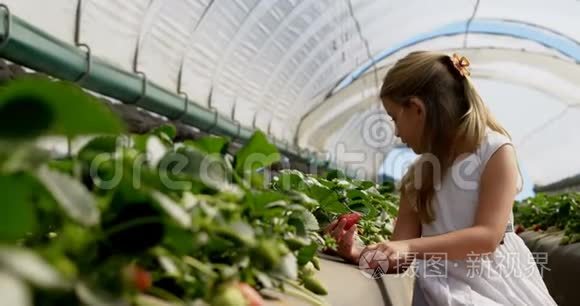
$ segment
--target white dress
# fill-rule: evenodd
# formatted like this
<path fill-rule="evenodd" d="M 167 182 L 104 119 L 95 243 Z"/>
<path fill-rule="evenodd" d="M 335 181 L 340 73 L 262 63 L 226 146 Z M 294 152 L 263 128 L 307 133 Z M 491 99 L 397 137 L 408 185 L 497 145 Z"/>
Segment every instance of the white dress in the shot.
<path fill-rule="evenodd" d="M 542 254 L 533 255 L 519 236 L 508 229 L 513 227 L 513 213 L 505 233 L 504 241 L 493 253 L 478 259 L 471 256 L 464 260 L 444 260 L 437 262 L 433 260 L 415 260 L 415 288 L 413 296 L 413 305 L 443 306 L 448 305 L 528 305 L 539 306 L 556 305 L 543 282 L 537 263 L 545 259 Z M 478 184 L 486 163 L 495 151 L 503 145 L 512 143 L 506 136 L 488 129 L 486 137 L 476 152 L 453 164 L 450 172 L 441 183 L 441 187 L 436 193 L 432 204 L 435 215 L 435 222 L 422 225 L 422 236 L 433 236 L 469 227 L 473 225 L 478 202 Z M 520 178 L 519 191 L 522 184 Z"/>

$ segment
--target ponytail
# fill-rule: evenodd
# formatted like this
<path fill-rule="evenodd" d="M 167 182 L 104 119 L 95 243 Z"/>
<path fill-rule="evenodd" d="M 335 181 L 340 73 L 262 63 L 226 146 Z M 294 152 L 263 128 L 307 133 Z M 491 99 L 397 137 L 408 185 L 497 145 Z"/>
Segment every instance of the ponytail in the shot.
<path fill-rule="evenodd" d="M 461 118 L 461 123 L 458 128 L 458 135 L 463 136 L 464 141 L 463 145 L 469 148 L 476 148 L 485 136 L 486 130 L 489 126 L 490 129 L 509 137 L 510 136 L 506 129 L 495 119 L 485 104 L 475 88 L 473 83 L 469 77 L 464 77 L 462 81 L 463 82 L 464 94 L 465 100 L 468 106 L 467 111 Z"/>

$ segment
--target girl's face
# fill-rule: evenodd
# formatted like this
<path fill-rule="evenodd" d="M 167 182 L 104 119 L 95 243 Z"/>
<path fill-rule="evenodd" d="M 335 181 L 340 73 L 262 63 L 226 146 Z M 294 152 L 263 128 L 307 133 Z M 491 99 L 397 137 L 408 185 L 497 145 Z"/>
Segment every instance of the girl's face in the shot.
<path fill-rule="evenodd" d="M 394 123 L 395 129 L 395 136 L 399 137 L 403 142 L 417 154 L 421 154 L 422 152 L 421 139 L 425 124 L 425 110 L 423 102 L 417 98 L 410 98 L 407 103 L 400 104 L 395 102 L 388 98 L 383 99 L 383 105 L 387 113 Z"/>

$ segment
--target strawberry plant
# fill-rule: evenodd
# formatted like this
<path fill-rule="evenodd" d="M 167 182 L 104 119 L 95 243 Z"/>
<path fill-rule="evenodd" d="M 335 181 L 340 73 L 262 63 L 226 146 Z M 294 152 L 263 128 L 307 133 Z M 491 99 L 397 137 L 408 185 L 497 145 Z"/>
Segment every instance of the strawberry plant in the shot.
<path fill-rule="evenodd" d="M 170 125 L 162 126 L 144 135 L 127 134 L 119 119 L 95 99 L 72 84 L 35 78 L 19 80 L 0 88 L 0 186 L 4 198 L 0 206 L 0 283 L 0 296 L 10 298 L 16 305 L 139 304 L 146 296 L 174 303 L 201 302 L 212 305 L 261 305 L 261 300 L 256 291 L 265 288 L 280 290 L 291 287 L 302 297 L 314 304 L 321 303 L 320 295 L 327 294 L 327 288 L 316 279 L 314 271 L 320 269 L 318 251 L 335 247 L 333 240 L 321 232 L 325 225 L 344 214 L 350 214 L 349 225 L 359 224 L 361 239 L 368 243 L 388 238 L 397 209 L 397 200 L 392 185 L 349 179 L 337 170 L 322 176 L 308 175 L 295 170 L 282 170 L 274 175 L 270 168 L 280 160 L 280 153 L 259 130 L 236 153 L 230 153 L 230 138 L 214 136 L 174 144 L 175 128 Z M 74 138 L 88 135 L 92 138 L 76 152 L 61 157 L 40 148 L 37 141 L 45 136 Z"/>
<path fill-rule="evenodd" d="M 516 224 L 528 230 L 539 231 L 564 231 L 564 236 L 560 244 L 567 244 L 580 242 L 580 193 L 563 193 L 558 195 L 539 194 L 533 197 L 520 202 L 516 202 L 513 209 Z"/>

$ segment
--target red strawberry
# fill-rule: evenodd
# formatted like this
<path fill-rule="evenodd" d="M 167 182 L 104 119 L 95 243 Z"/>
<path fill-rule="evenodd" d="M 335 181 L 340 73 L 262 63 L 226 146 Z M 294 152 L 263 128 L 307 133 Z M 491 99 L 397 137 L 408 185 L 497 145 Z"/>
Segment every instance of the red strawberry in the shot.
<path fill-rule="evenodd" d="M 525 231 L 525 228 L 520 224 L 519 224 L 516 226 L 515 233 L 519 235 L 521 233 Z"/>
<path fill-rule="evenodd" d="M 126 281 L 130 286 L 136 289 L 141 292 L 146 292 L 152 285 L 152 277 L 150 273 L 143 268 L 135 264 L 131 264 L 125 268 L 123 273 Z"/>
<path fill-rule="evenodd" d="M 147 271 L 137 266 L 134 272 L 134 282 L 136 287 L 139 291 L 144 292 L 148 290 L 152 285 L 152 279 L 151 274 Z"/>
<path fill-rule="evenodd" d="M 536 223 L 533 227 L 534 232 L 535 231 L 539 231 L 543 229 L 542 228 L 541 225 L 537 224 Z"/>
<path fill-rule="evenodd" d="M 339 219 L 339 224 L 342 220 L 346 220 L 346 223 L 344 227 L 345 230 L 349 230 L 354 224 L 358 223 L 361 217 L 361 214 L 357 212 L 352 212 L 354 213 L 345 214 L 340 216 Z"/>

